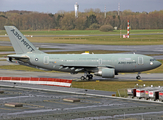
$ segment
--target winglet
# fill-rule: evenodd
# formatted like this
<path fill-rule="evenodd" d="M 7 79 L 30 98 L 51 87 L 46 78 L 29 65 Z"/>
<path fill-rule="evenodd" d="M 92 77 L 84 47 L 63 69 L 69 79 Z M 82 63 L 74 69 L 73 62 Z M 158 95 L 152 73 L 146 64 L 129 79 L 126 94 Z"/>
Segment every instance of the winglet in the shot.
<path fill-rule="evenodd" d="M 43 53 L 43 52 L 38 50 L 23 34 L 14 26 L 4 26 L 9 37 L 13 47 L 16 53 L 17 54 L 21 54 L 30 52 L 35 53 Z"/>

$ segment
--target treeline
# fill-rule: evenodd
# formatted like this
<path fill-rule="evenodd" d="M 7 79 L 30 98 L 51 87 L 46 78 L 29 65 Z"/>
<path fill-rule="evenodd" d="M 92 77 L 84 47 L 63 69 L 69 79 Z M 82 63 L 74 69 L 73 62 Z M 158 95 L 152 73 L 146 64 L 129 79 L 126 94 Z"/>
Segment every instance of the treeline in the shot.
<path fill-rule="evenodd" d="M 130 25 L 131 29 L 163 29 L 163 10 L 150 12 L 149 13 L 145 12 L 139 13 L 141 12 L 133 12 L 129 10 L 121 11 L 120 12 L 119 17 L 118 15 L 118 11 L 111 11 L 106 13 L 106 18 L 103 11 L 102 13 L 99 9 L 87 9 L 89 10 L 85 10 L 85 12 L 79 12 L 78 16 L 80 17 L 76 18 L 75 17 L 74 11 L 72 12 L 59 11 L 57 14 L 42 13 L 27 11 L 15 11 L 17 10 L 5 12 L 0 12 L 0 29 L 3 30 L 5 25 L 13 25 L 22 30 L 31 30 L 50 29 L 54 29 L 71 30 L 75 29 L 79 30 L 90 29 L 98 29 L 103 25 L 110 25 L 119 29 L 126 29 L 128 20 L 130 21 Z"/>

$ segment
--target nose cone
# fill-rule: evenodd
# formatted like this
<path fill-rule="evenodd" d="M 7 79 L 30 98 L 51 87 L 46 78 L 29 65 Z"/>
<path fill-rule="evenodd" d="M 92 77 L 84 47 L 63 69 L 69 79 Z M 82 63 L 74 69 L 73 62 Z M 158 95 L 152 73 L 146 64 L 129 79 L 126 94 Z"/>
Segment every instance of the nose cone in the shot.
<path fill-rule="evenodd" d="M 162 65 L 161 62 L 157 61 L 155 61 L 154 65 L 156 68 Z"/>

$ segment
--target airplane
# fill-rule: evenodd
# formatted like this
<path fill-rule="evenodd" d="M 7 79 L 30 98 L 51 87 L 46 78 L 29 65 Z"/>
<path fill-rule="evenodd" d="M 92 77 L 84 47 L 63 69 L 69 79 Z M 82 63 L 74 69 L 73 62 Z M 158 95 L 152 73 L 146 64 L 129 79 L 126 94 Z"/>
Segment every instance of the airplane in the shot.
<path fill-rule="evenodd" d="M 65 72 L 69 72 L 72 74 L 76 74 L 80 72 L 84 72 L 84 75 L 79 79 L 84 80 L 89 80 L 93 79 L 93 77 L 92 73 L 97 76 L 101 76 L 103 78 L 114 78 L 118 73 L 135 72 L 139 72 L 135 79 L 141 79 L 140 75 L 139 74 L 143 71 L 154 69 L 160 66 L 162 64 L 161 63 L 152 57 L 144 55 L 138 54 L 85 54 L 48 54 L 41 51 L 36 48 L 15 26 L 4 26 L 14 49 L 16 54 L 8 55 L 8 61 L 11 62 L 15 62 L 15 60 L 21 65 L 23 65 L 40 69 L 47 70 L 52 70 Z"/>

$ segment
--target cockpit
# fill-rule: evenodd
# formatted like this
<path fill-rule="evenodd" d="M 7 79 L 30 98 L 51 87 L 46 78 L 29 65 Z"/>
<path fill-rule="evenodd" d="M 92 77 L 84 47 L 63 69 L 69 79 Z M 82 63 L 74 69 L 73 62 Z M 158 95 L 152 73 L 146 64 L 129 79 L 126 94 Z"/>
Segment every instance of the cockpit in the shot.
<path fill-rule="evenodd" d="M 150 59 L 150 61 L 158 61 L 155 59 Z"/>

